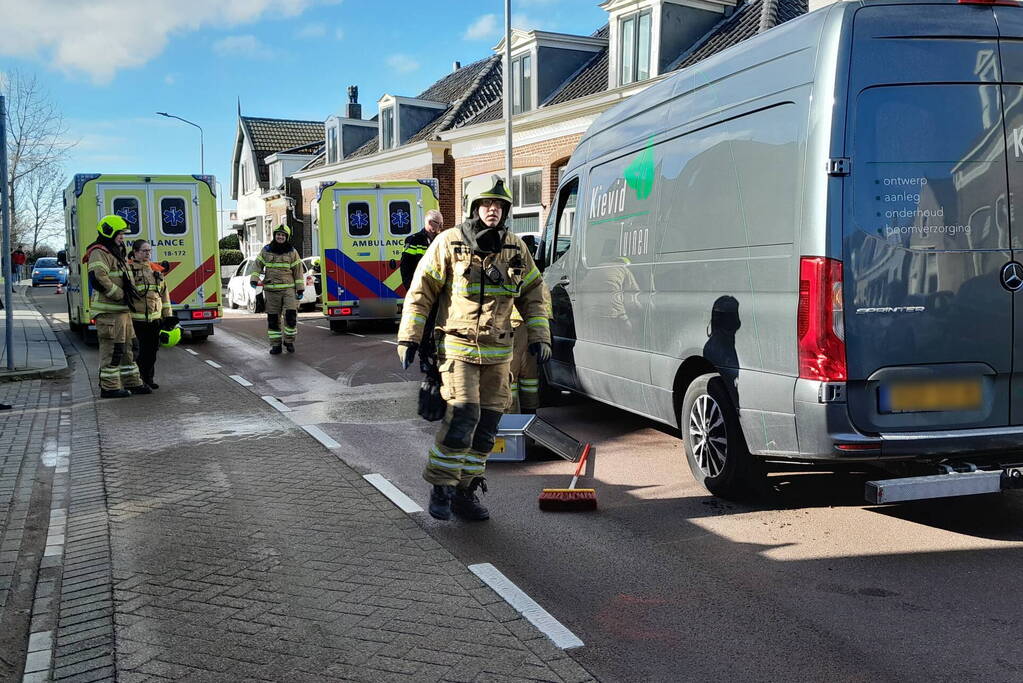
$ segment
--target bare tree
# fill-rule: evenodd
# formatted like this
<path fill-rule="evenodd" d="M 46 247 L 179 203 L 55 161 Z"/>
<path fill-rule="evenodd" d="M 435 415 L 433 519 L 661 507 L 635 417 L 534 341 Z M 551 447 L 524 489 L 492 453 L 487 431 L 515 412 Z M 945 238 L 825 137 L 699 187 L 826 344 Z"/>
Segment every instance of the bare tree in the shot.
<path fill-rule="evenodd" d="M 42 87 L 34 74 L 26 74 L 18 69 L 6 73 L 6 88 L 8 97 L 7 128 L 9 201 L 11 209 L 12 243 L 17 244 L 40 229 L 40 225 L 31 217 L 34 205 L 43 206 L 31 199 L 32 191 L 49 191 L 56 187 L 56 199 L 58 203 L 64 162 L 74 144 L 68 138 L 68 131 L 61 112 Z"/>
<path fill-rule="evenodd" d="M 58 237 L 63 231 L 63 211 L 62 196 L 64 176 L 62 167 L 56 164 L 42 168 L 22 180 L 20 222 L 22 239 L 31 246 L 31 254 L 38 255 L 40 242 L 53 237 Z"/>

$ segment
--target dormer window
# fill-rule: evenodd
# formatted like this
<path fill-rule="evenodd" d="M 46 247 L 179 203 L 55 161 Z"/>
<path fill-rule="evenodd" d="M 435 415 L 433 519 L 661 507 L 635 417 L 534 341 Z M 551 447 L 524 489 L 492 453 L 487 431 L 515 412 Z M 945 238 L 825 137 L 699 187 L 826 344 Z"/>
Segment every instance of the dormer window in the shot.
<path fill-rule="evenodd" d="M 623 85 L 651 78 L 651 55 L 652 17 L 651 12 L 647 10 L 619 19 L 619 58 L 618 62 L 619 84 Z"/>
<path fill-rule="evenodd" d="M 336 123 L 328 123 L 326 131 L 326 148 L 327 164 L 335 163 L 340 160 L 339 147 L 339 127 Z"/>
<path fill-rule="evenodd" d="M 395 122 L 394 107 L 387 107 L 380 110 L 380 150 L 390 149 L 396 146 L 395 133 L 396 129 Z"/>
<path fill-rule="evenodd" d="M 517 114 L 532 110 L 533 77 L 532 66 L 532 53 L 527 53 L 512 59 L 512 85 L 513 89 L 512 102 L 512 113 Z"/>
<path fill-rule="evenodd" d="M 283 165 L 281 162 L 277 162 L 270 165 L 270 186 L 273 188 L 280 188 L 284 186 L 283 169 Z"/>

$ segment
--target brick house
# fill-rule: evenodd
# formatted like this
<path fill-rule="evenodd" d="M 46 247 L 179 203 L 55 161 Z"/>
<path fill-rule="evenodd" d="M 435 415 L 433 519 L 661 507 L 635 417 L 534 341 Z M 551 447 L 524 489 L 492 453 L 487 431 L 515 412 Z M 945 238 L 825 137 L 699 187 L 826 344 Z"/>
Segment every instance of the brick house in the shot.
<path fill-rule="evenodd" d="M 324 124 L 319 121 L 310 121 L 242 116 L 239 108 L 236 140 L 232 162 L 231 197 L 237 201 L 237 220 L 242 251 L 248 256 L 254 255 L 262 245 L 269 241 L 273 225 L 285 222 L 292 228 L 298 245 L 303 243 L 303 215 L 298 183 L 289 180 L 291 174 L 316 157 L 324 143 Z"/>
<path fill-rule="evenodd" d="M 806 12 L 808 0 L 608 0 L 600 5 L 608 14 L 608 23 L 589 36 L 514 29 L 511 38 L 513 137 L 513 229 L 518 232 L 538 232 L 554 195 L 563 169 L 583 133 L 601 113 L 671 74 Z M 441 208 L 449 224 L 462 220 L 461 194 L 466 182 L 479 175 L 504 174 L 504 133 L 502 83 L 504 40 L 494 47 L 495 54 L 464 67 L 459 66 L 414 98 L 386 94 L 378 100 L 379 115 L 369 122 L 356 116 L 332 117 L 325 125 L 329 141 L 326 150 L 293 175 L 300 182 L 305 216 L 323 183 L 434 177 L 440 182 Z M 349 144 L 354 133 L 365 137 L 361 145 Z"/>

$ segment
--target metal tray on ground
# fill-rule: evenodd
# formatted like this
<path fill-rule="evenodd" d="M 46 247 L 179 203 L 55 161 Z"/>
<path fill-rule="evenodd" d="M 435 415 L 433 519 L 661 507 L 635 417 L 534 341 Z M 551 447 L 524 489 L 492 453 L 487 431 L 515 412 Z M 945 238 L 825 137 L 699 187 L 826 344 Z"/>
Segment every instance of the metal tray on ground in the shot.
<path fill-rule="evenodd" d="M 488 457 L 488 461 L 501 462 L 501 461 L 516 462 L 525 461 L 530 440 L 542 446 L 568 461 L 578 462 L 585 445 L 536 415 L 507 414 L 501 417 L 498 430 L 498 438 L 494 449 Z"/>

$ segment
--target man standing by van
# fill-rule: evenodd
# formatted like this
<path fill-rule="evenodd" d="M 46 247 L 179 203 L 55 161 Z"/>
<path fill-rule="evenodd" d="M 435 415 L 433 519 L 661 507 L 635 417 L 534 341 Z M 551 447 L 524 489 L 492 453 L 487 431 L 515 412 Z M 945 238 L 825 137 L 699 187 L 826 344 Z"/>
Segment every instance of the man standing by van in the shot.
<path fill-rule="evenodd" d="M 509 404 L 509 365 L 512 354 L 511 309 L 518 308 L 527 323 L 530 351 L 542 364 L 551 358 L 550 334 L 542 278 L 524 241 L 504 226 L 513 201 L 500 177 L 475 180 L 468 186 L 465 201 L 467 220 L 456 228 L 443 233 L 432 242 L 414 276 L 405 301 L 398 337 L 400 362 L 405 369 L 411 365 L 423 335 L 434 331 L 425 329 L 428 316 L 437 304 L 436 341 L 442 379 L 442 395 L 449 405 L 429 455 L 423 478 L 432 485 L 429 512 L 436 519 L 449 520 L 452 513 L 467 520 L 488 520 L 488 510 L 480 504 L 476 491 L 486 492 L 484 473 L 486 460 L 494 444 L 500 417 Z"/>
<path fill-rule="evenodd" d="M 258 287 L 261 274 L 266 314 L 271 356 L 282 353 L 282 343 L 289 353 L 295 352 L 294 344 L 297 331 L 297 298 L 304 290 L 304 277 L 300 254 L 290 243 L 291 229 L 282 223 L 274 229 L 272 240 L 261 250 L 256 260 L 257 268 L 251 275 L 250 283 L 253 288 Z M 284 328 L 282 333 L 281 318 L 282 313 L 284 317 Z"/>
<path fill-rule="evenodd" d="M 406 238 L 400 262 L 400 269 L 403 285 L 406 291 L 410 288 L 415 271 L 431 243 L 445 228 L 443 216 L 439 210 L 431 209 L 425 215 L 425 225 L 420 231 Z M 424 334 L 419 350 L 420 368 L 423 373 L 436 375 L 436 351 L 432 333 Z M 425 327 L 426 330 L 432 330 L 435 320 L 431 312 Z"/>

